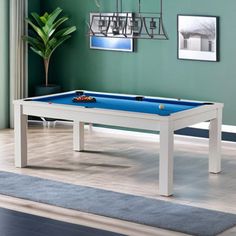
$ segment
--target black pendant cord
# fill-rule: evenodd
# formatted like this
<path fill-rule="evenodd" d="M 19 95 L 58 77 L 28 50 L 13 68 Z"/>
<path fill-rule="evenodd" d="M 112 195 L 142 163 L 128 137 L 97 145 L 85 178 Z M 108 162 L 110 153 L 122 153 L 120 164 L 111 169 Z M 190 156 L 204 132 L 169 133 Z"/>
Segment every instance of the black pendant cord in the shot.
<path fill-rule="evenodd" d="M 118 16 L 119 10 L 119 0 L 116 0 L 116 12 Z"/>
<path fill-rule="evenodd" d="M 138 10 L 140 16 L 141 13 L 141 0 L 138 0 Z"/>
<path fill-rule="evenodd" d="M 116 13 L 119 14 L 117 13 L 122 13 L 123 9 L 122 11 L 123 5 L 122 7 L 123 3 L 122 5 L 122 0 L 116 0 Z"/>
<path fill-rule="evenodd" d="M 162 18 L 163 6 L 162 0 L 160 0 L 160 15 Z"/>
<path fill-rule="evenodd" d="M 94 0 L 95 4 L 99 10 L 100 13 L 101 11 L 101 5 L 99 0 Z"/>

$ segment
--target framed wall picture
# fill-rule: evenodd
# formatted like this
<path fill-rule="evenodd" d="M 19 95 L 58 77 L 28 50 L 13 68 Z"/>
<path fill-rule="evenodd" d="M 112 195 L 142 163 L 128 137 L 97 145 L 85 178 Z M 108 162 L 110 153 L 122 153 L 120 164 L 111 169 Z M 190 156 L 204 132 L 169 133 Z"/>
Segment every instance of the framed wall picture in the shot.
<path fill-rule="evenodd" d="M 124 36 L 122 36 L 122 32 L 119 32 L 117 36 L 114 36 L 113 31 L 112 33 L 113 25 L 108 25 L 108 19 L 114 17 L 114 13 L 103 13 L 100 17 L 98 13 L 90 13 L 90 23 L 92 26 L 91 30 L 96 33 L 97 36 L 90 36 L 90 48 L 93 49 L 107 50 L 118 51 L 133 52 L 134 50 L 134 39 L 132 38 L 127 38 Z M 101 28 L 102 27 L 106 29 L 108 28 L 107 35 L 109 37 L 103 37 L 104 35 L 100 33 Z M 120 13 L 121 16 L 125 17 L 127 16 L 131 18 L 132 17 L 132 13 L 124 13 L 122 14 Z M 127 27 L 127 32 L 131 31 L 130 30 L 128 26 Z M 101 26 L 101 22 L 104 24 Z"/>
<path fill-rule="evenodd" d="M 204 16 L 182 15 L 178 15 L 177 23 L 178 22 L 177 28 L 178 34 L 178 59 L 196 60 L 207 61 L 212 61 L 214 62 L 219 60 L 218 35 L 218 31 L 219 17 L 215 16 Z"/>
<path fill-rule="evenodd" d="M 104 37 L 90 36 L 90 48 L 93 49 L 107 50 L 118 51 L 133 52 L 133 39 L 125 38 L 114 38 Z"/>

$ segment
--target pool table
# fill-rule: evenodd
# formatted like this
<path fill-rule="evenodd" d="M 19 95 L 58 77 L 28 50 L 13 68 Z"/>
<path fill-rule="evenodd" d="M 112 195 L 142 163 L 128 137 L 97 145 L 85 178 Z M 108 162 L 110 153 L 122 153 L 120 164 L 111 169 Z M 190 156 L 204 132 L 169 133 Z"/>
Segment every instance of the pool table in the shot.
<path fill-rule="evenodd" d="M 84 123 L 90 123 L 132 128 L 156 131 L 160 131 L 159 171 L 159 194 L 165 196 L 169 196 L 173 194 L 173 162 L 174 140 L 174 131 L 204 121 L 209 121 L 209 172 L 218 174 L 221 170 L 221 133 L 222 115 L 223 103 L 193 101 L 187 100 L 145 96 L 107 93 L 88 91 L 72 91 L 58 94 L 24 99 L 14 101 L 15 150 L 15 167 L 25 167 L 27 164 L 27 115 L 69 120 L 73 120 L 73 149 L 81 152 L 84 148 Z M 96 101 L 90 102 L 74 102 L 73 98 L 78 97 L 83 95 L 95 98 Z"/>

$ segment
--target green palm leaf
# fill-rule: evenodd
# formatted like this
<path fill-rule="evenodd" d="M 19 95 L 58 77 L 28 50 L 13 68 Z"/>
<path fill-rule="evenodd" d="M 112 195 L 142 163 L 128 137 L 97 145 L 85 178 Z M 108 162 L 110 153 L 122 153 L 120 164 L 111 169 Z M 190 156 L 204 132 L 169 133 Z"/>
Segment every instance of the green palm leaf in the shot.
<path fill-rule="evenodd" d="M 74 26 L 70 27 L 64 28 L 60 30 L 52 36 L 56 37 L 59 37 L 68 35 L 74 32 L 75 30 L 76 32 L 76 26 Z"/>
<path fill-rule="evenodd" d="M 29 48 L 41 57 L 44 58 L 45 58 L 45 56 L 43 52 L 39 50 L 35 49 L 37 48 L 31 47 Z"/>
<path fill-rule="evenodd" d="M 47 23 L 47 20 L 49 15 L 46 11 L 46 14 L 45 12 L 43 16 L 40 16 L 40 20 L 45 24 Z"/>
<path fill-rule="evenodd" d="M 40 40 L 40 39 L 35 38 L 28 36 L 23 36 L 23 39 L 28 42 L 31 46 L 39 50 L 44 51 L 44 45 Z"/>
<path fill-rule="evenodd" d="M 36 13 L 35 12 L 31 13 L 32 16 L 37 23 L 40 27 L 43 27 L 44 23 L 41 21 L 40 16 Z"/>
<path fill-rule="evenodd" d="M 34 24 L 30 19 L 26 19 L 26 22 L 30 25 L 43 41 L 46 45 L 47 42 L 47 37 L 42 29 Z"/>
<path fill-rule="evenodd" d="M 49 50 L 47 50 L 45 54 L 46 54 L 48 58 L 50 58 L 52 54 L 64 41 L 68 40 L 71 36 L 72 35 L 68 35 L 66 36 L 59 38 L 61 39 L 56 39 L 54 38 L 51 40 L 49 42 L 50 47 Z"/>
<path fill-rule="evenodd" d="M 40 17 L 36 12 L 31 13 L 31 18 L 27 18 L 26 21 L 31 27 L 31 32 L 29 29 L 29 36 L 22 36 L 23 40 L 27 41 L 30 46 L 31 50 L 44 59 L 46 86 L 48 82 L 48 70 L 50 59 L 54 51 L 64 42 L 70 38 L 72 33 L 76 30 L 76 26 L 72 26 L 63 28 L 60 26 L 69 19 L 66 15 L 58 18 L 62 11 L 62 9 L 58 7 L 50 14 L 46 12 Z"/>
<path fill-rule="evenodd" d="M 56 19 L 62 11 L 62 9 L 58 7 L 58 8 L 55 9 L 48 17 L 47 23 L 48 25 L 52 25 Z"/>
<path fill-rule="evenodd" d="M 67 17 L 63 17 L 61 18 L 52 25 L 49 30 L 49 38 L 56 30 L 56 29 L 66 21 L 70 18 Z"/>

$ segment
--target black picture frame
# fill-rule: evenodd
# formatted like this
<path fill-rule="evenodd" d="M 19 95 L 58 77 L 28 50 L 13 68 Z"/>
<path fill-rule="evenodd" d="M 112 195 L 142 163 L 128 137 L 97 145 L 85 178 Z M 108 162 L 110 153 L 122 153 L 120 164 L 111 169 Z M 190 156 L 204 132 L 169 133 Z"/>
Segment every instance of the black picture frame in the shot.
<path fill-rule="evenodd" d="M 193 15 L 187 15 L 177 14 L 177 48 L 178 46 L 177 54 L 177 58 L 181 60 L 193 60 L 202 61 L 219 62 L 219 16 Z"/>

